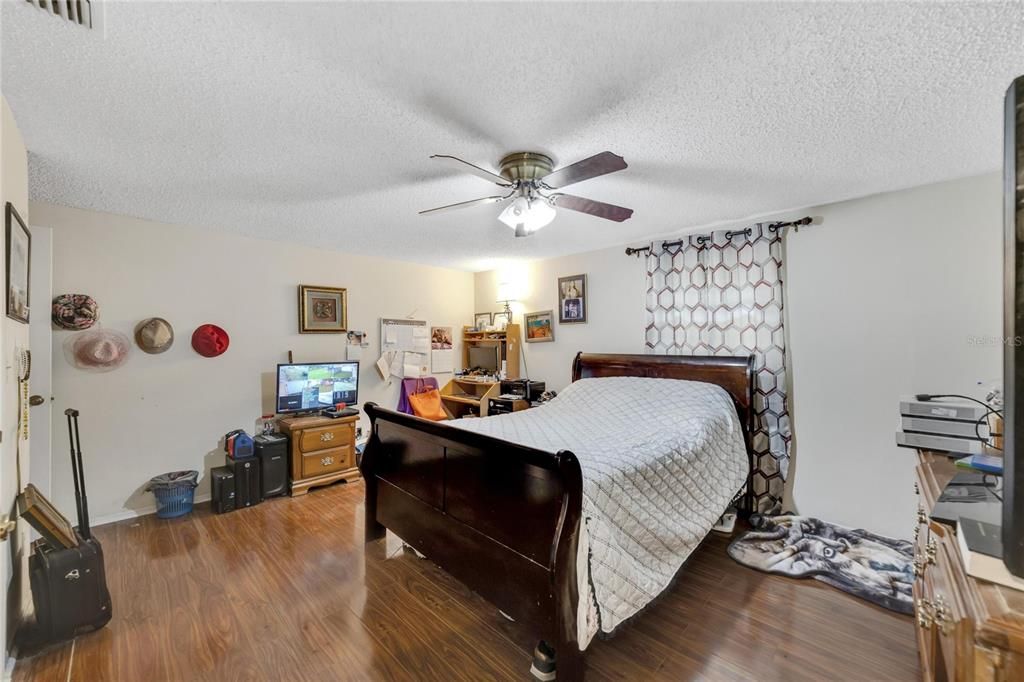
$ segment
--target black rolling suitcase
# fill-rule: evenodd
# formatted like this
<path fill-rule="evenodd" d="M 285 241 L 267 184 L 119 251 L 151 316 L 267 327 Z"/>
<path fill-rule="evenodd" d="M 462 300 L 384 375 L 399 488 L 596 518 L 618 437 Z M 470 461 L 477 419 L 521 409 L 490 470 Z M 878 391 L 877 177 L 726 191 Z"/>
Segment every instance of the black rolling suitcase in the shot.
<path fill-rule="evenodd" d="M 79 526 L 75 533 L 80 543 L 75 547 L 56 549 L 43 540 L 36 541 L 29 563 L 30 583 L 36 615 L 36 639 L 43 644 L 58 642 L 101 628 L 112 618 L 111 600 L 106 581 L 102 546 L 91 534 L 78 428 L 78 410 L 68 409 L 66 413 L 68 424 L 76 504 Z"/>

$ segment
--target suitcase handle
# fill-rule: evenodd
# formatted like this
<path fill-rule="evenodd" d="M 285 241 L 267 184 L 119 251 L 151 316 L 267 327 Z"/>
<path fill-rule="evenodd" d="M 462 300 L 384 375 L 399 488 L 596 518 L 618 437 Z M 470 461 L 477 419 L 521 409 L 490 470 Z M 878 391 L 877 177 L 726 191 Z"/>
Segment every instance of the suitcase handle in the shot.
<path fill-rule="evenodd" d="M 79 410 L 73 408 L 69 408 L 64 411 L 67 417 L 74 488 L 80 533 L 84 539 L 91 539 L 91 533 L 88 514 L 88 505 L 85 487 L 84 470 L 83 466 L 78 423 Z"/>

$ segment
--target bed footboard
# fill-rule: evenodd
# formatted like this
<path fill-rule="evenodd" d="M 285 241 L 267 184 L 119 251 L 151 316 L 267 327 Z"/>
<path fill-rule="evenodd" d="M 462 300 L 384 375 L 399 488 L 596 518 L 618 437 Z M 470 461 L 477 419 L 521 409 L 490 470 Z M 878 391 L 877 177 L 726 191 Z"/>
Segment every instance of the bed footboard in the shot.
<path fill-rule="evenodd" d="M 370 402 L 364 407 L 371 421 L 371 434 L 360 467 L 366 485 L 365 530 L 367 542 L 383 537 L 386 528 L 517 621 L 528 624 L 557 650 L 559 680 L 582 679 L 582 658 L 576 634 L 577 581 L 575 564 L 582 504 L 582 474 L 578 460 L 569 450 L 553 454 L 389 410 Z"/>

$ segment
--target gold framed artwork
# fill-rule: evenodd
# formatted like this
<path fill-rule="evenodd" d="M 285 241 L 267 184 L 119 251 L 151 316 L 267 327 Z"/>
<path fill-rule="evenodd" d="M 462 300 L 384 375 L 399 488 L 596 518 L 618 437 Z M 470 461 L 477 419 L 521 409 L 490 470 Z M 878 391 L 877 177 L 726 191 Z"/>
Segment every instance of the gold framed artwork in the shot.
<path fill-rule="evenodd" d="M 587 274 L 576 275 L 558 278 L 559 323 L 565 324 L 572 323 L 587 323 Z"/>
<path fill-rule="evenodd" d="M 30 268 L 31 234 L 11 202 L 6 202 L 6 235 L 6 313 L 8 317 L 25 324 L 29 324 L 29 290 Z"/>
<path fill-rule="evenodd" d="M 550 342 L 554 341 L 554 314 L 552 310 L 524 314 L 524 320 L 526 331 L 526 337 L 525 341 L 528 343 L 543 342 Z"/>
<path fill-rule="evenodd" d="M 342 288 L 306 285 L 299 285 L 298 289 L 299 321 L 299 333 L 342 333 L 347 331 L 347 290 Z"/>

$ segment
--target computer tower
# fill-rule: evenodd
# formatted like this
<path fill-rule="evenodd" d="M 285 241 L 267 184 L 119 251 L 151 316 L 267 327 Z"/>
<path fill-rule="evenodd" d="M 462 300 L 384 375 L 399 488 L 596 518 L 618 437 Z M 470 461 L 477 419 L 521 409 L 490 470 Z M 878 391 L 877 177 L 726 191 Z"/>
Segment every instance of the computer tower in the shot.
<path fill-rule="evenodd" d="M 227 466 L 211 468 L 211 500 L 213 511 L 217 513 L 225 513 L 235 510 L 235 488 L 233 467 Z"/>
<path fill-rule="evenodd" d="M 255 455 L 260 462 L 260 482 L 261 494 L 263 499 L 276 496 L 285 495 L 288 491 L 288 470 L 287 437 L 279 434 L 259 435 L 254 440 Z"/>
<path fill-rule="evenodd" d="M 233 468 L 235 487 L 235 507 L 239 509 L 255 505 L 262 501 L 260 482 L 260 458 L 252 457 L 241 460 L 233 460 L 229 458 L 229 465 Z"/>

